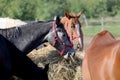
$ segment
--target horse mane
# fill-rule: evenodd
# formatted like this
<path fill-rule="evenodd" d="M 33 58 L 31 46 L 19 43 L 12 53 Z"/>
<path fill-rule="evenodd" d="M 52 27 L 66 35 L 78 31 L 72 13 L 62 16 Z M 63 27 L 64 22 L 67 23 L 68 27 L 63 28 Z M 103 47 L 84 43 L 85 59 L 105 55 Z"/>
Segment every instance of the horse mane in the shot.
<path fill-rule="evenodd" d="M 23 27 L 27 26 L 28 27 L 30 25 L 38 23 L 47 23 L 55 20 L 51 20 L 43 21 L 45 20 L 41 21 L 43 20 L 39 20 L 37 21 L 33 21 L 29 22 L 26 24 L 15 26 L 8 29 L 20 28 L 18 27 Z"/>
<path fill-rule="evenodd" d="M 4 29 L 0 29 L 0 35 L 2 33 L 3 36 L 9 39 L 10 38 L 17 38 L 20 34 L 21 31 L 19 27 L 12 27 L 14 28 Z"/>
<path fill-rule="evenodd" d="M 44 23 L 53 21 L 55 20 L 53 20 L 41 21 L 39 20 L 35 22 L 40 23 Z"/>
<path fill-rule="evenodd" d="M 73 13 L 69 13 L 70 16 L 77 16 Z"/>
<path fill-rule="evenodd" d="M 46 21 L 37 21 L 31 22 L 26 24 L 13 27 L 6 29 L 0 29 L 0 33 L 4 35 L 3 36 L 10 39 L 11 38 L 15 38 L 19 37 L 19 36 L 21 33 L 21 28 L 24 27 L 28 27 L 34 24 L 39 23 L 48 23 L 52 21 L 55 21 L 53 20 L 48 20 Z M 33 25 L 32 27 L 34 27 Z"/>

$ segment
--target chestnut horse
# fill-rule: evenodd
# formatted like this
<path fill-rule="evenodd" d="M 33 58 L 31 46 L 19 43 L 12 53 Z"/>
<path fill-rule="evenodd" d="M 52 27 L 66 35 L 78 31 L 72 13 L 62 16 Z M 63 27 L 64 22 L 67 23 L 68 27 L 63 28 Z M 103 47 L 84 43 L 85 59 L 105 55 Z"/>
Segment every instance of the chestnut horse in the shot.
<path fill-rule="evenodd" d="M 92 41 L 88 47 L 88 50 L 87 48 L 86 52 L 82 65 L 82 74 L 83 80 L 120 80 L 120 40 L 116 40 L 112 35 L 111 33 L 105 30 L 106 31 L 103 31 L 99 33 L 94 37 Z"/>
<path fill-rule="evenodd" d="M 66 30 L 69 36 L 71 41 L 74 45 L 74 47 L 77 51 L 78 50 L 82 51 L 83 49 L 83 33 L 81 29 L 81 24 L 79 20 L 80 16 L 82 15 L 82 11 L 77 14 L 77 15 L 73 13 L 68 13 L 65 9 L 64 11 L 64 16 L 61 20 L 62 24 L 63 23 Z"/>

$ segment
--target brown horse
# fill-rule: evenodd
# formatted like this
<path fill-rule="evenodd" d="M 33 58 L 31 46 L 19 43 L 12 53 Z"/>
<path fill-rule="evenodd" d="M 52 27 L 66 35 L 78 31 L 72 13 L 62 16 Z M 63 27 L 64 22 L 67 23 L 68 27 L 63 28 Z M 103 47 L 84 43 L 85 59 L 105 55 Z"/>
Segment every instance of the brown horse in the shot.
<path fill-rule="evenodd" d="M 62 24 L 63 23 L 66 30 L 69 36 L 71 41 L 74 45 L 74 48 L 77 50 L 81 50 L 82 52 L 83 48 L 83 33 L 81 29 L 81 24 L 79 20 L 80 16 L 81 16 L 82 12 L 78 13 L 77 15 L 73 13 L 69 13 L 65 11 L 67 10 L 64 10 L 64 16 L 61 20 Z"/>
<path fill-rule="evenodd" d="M 99 33 L 94 37 L 92 41 L 88 47 L 87 51 L 86 49 L 86 54 L 83 61 L 82 66 L 82 74 L 83 80 L 120 80 L 120 40 L 116 40 L 112 35 L 111 33 L 105 30 L 106 31 L 103 31 Z"/>

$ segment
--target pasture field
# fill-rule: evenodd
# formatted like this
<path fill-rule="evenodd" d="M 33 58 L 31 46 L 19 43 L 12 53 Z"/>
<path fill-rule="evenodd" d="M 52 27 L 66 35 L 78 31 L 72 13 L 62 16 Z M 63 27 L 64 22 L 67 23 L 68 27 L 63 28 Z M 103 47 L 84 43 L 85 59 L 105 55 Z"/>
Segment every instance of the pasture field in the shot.
<path fill-rule="evenodd" d="M 112 36 L 120 37 L 120 23 L 115 23 L 117 24 L 106 24 L 105 27 L 104 25 L 102 30 L 102 27 L 99 25 L 95 25 L 87 27 L 83 26 L 82 29 L 85 37 L 86 36 L 93 36 L 97 34 L 99 32 L 103 30 L 108 30 L 109 31 L 114 35 Z"/>

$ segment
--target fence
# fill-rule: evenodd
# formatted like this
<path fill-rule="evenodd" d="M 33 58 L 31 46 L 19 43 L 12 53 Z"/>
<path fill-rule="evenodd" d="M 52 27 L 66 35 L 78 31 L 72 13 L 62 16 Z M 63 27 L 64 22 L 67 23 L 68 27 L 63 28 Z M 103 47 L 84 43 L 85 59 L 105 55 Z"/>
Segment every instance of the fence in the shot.
<path fill-rule="evenodd" d="M 110 27 L 114 25 L 115 26 L 120 26 L 120 17 L 119 19 L 111 18 L 106 18 L 102 17 L 99 19 L 87 19 L 85 15 L 83 15 L 80 21 L 81 21 L 82 25 L 83 26 L 87 28 L 93 27 L 96 26 L 100 26 L 102 31 L 104 28 L 104 27 L 109 26 L 110 26 Z"/>

